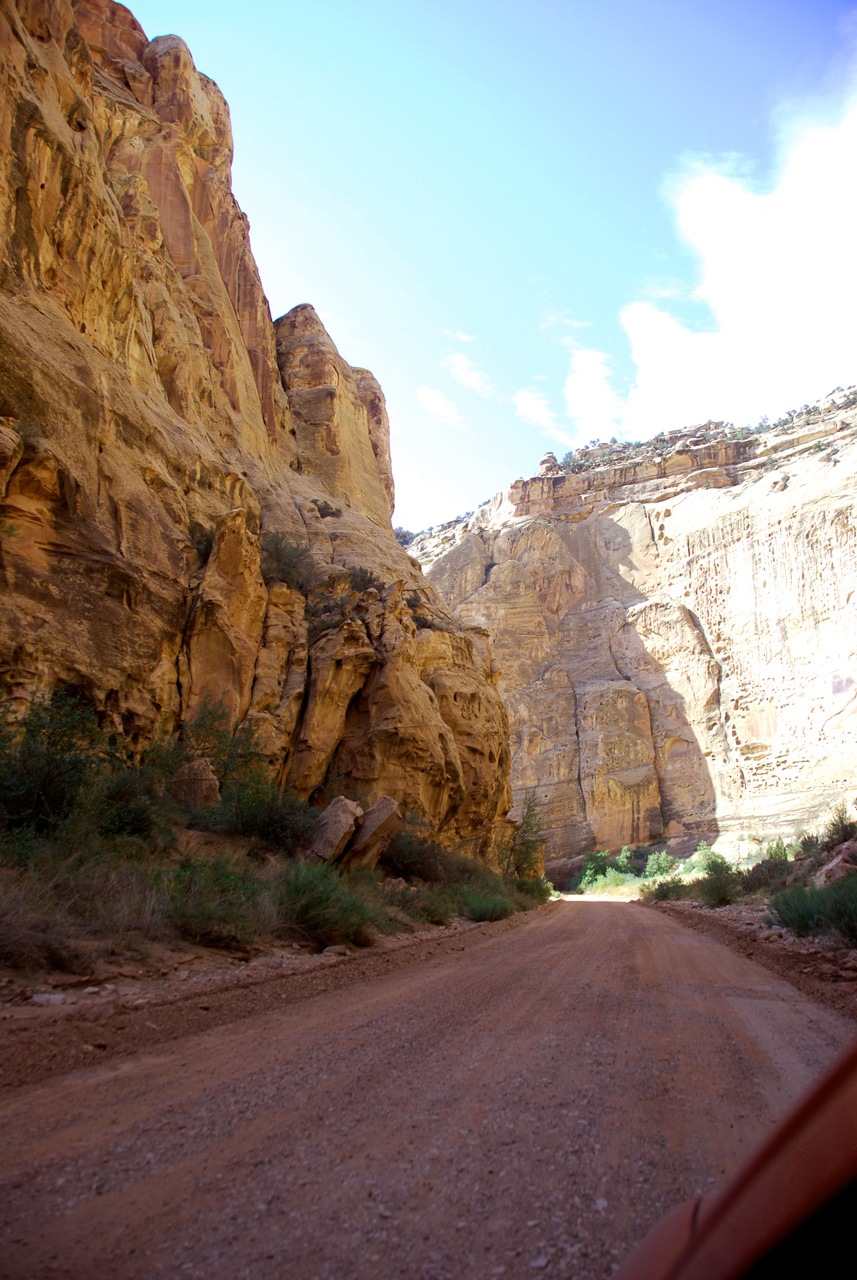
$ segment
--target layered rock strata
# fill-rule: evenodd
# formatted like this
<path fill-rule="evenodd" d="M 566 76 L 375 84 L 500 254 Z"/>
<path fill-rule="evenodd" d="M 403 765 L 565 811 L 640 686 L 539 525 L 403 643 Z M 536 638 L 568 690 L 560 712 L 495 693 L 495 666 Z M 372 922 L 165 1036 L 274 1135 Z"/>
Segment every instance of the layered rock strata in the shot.
<path fill-rule="evenodd" d="M 545 460 L 537 477 L 517 482 L 472 516 L 421 535 L 410 547 L 462 622 L 484 626 L 493 638 L 512 729 L 514 794 L 535 787 L 550 834 L 548 852 L 552 857 L 655 840 L 784 830 L 814 820 L 857 775 L 857 411 L 833 407 L 743 440 L 721 429 L 673 439 L 669 451 L 649 446 L 639 460 L 612 457 L 567 476 Z"/>
<path fill-rule="evenodd" d="M 303 796 L 348 784 L 367 804 L 387 794 L 447 834 L 483 849 L 508 803 L 508 728 L 484 631 L 454 619 L 389 528 L 393 497 L 385 400 L 373 376 L 344 362 L 311 306 L 299 306 L 273 324 L 249 243 L 248 224 L 230 190 L 232 143 L 228 108 L 215 83 L 197 71 L 186 45 L 174 35 L 149 41 L 127 8 L 104 0 L 21 0 L 0 8 L 0 65 L 2 72 L 0 215 L 0 534 L 0 666 L 7 694 L 24 704 L 34 692 L 63 687 L 81 692 L 138 747 L 176 730 L 208 700 L 221 701 L 232 725 L 251 719 L 276 774 Z M 299 570 L 261 574 L 260 551 L 270 540 Z"/>

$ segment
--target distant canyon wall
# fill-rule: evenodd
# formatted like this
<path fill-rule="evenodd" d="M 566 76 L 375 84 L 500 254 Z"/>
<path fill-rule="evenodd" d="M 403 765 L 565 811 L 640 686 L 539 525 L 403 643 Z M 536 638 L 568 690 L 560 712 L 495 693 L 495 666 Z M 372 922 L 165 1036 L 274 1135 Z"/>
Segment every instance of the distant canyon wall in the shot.
<path fill-rule="evenodd" d="M 484 852 L 510 804 L 508 725 L 484 628 L 456 619 L 391 533 L 393 489 L 385 400 L 372 374 L 345 363 L 311 307 L 300 305 L 273 323 L 249 244 L 248 223 L 230 191 L 232 143 L 228 108 L 216 84 L 196 70 L 186 45 L 174 35 L 149 41 L 127 8 L 106 0 L 19 0 L 1 8 L 0 209 L 0 670 L 6 694 L 23 707 L 34 693 L 74 688 L 138 747 L 175 730 L 208 699 L 222 701 L 232 726 L 250 718 L 278 777 L 306 797 L 335 785 L 370 800 L 387 792 L 445 834 Z M 260 572 L 260 547 L 274 535 L 288 554 L 306 545 L 312 569 L 298 583 Z"/>
<path fill-rule="evenodd" d="M 492 637 L 512 729 L 512 781 L 517 803 L 526 789 L 535 787 L 549 833 L 550 858 L 670 837 L 687 839 L 779 831 L 815 820 L 832 800 L 855 788 L 857 766 L 857 412 L 832 410 L 743 440 L 728 432 L 698 432 L 660 447 L 607 449 L 576 474 L 564 475 L 550 460 L 538 477 L 519 481 L 471 516 L 423 533 L 410 548 L 461 621 L 486 628 Z"/>

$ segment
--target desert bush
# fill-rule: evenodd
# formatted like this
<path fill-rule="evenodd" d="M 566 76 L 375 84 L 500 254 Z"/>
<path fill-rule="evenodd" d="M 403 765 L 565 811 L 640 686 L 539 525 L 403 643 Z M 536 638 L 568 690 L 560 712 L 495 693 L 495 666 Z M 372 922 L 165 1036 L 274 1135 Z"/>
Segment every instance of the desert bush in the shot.
<path fill-rule="evenodd" d="M 819 847 L 822 852 L 828 852 L 857 836 L 857 822 L 850 818 L 848 814 L 848 806 L 844 801 L 840 801 L 833 808 L 820 838 Z"/>
<path fill-rule="evenodd" d="M 401 546 L 406 547 L 414 540 L 415 534 L 408 530 L 402 527 L 396 527 L 393 532 L 397 541 Z"/>
<path fill-rule="evenodd" d="M 498 862 L 502 875 L 522 879 L 535 874 L 539 866 L 545 839 L 542 823 L 540 807 L 535 791 L 529 790 L 525 793 L 522 803 L 520 822 L 508 840 L 498 851 Z"/>
<path fill-rule="evenodd" d="M 184 858 L 168 877 L 168 891 L 171 904 L 171 920 L 182 937 L 211 946 L 224 946 L 249 943 L 255 934 L 258 921 L 260 890 L 259 880 L 250 863 L 221 857 L 202 860 Z"/>
<path fill-rule="evenodd" d="M 629 846 L 625 845 L 616 856 L 613 863 L 615 869 L 623 874 L 638 874 L 633 853 Z"/>
<path fill-rule="evenodd" d="M 666 851 L 654 851 L 647 858 L 644 874 L 645 879 L 668 875 L 676 868 L 676 861 Z"/>
<path fill-rule="evenodd" d="M 606 850 L 599 852 L 589 852 L 585 854 L 586 862 L 578 887 L 583 890 L 591 885 L 599 877 L 603 877 L 607 870 L 609 854 Z"/>
<path fill-rule="evenodd" d="M 261 553 L 261 574 L 267 586 L 277 582 L 282 582 L 305 593 L 311 589 L 317 578 L 317 570 L 306 542 L 294 539 L 282 533 L 270 532 L 262 534 L 260 539 Z"/>
<path fill-rule="evenodd" d="M 782 924 L 800 936 L 806 936 L 826 926 L 819 921 L 820 891 L 814 887 L 795 884 L 785 888 L 771 898 L 771 908 Z"/>
<path fill-rule="evenodd" d="M 349 888 L 348 884 L 326 865 L 294 862 L 283 865 L 275 885 L 276 931 L 279 936 L 299 937 L 320 947 L 349 943 L 360 946 L 368 945 L 372 940 L 372 927 L 377 917 L 366 896 Z"/>
<path fill-rule="evenodd" d="M 217 830 L 229 834 L 257 837 L 282 854 L 296 855 L 310 827 L 318 816 L 318 810 L 298 797 L 279 789 L 266 773 L 256 769 L 236 775 L 222 792 L 221 804 L 198 815 L 193 824 L 204 829 Z"/>
<path fill-rule="evenodd" d="M 741 888 L 744 893 L 756 892 L 779 884 L 783 884 L 788 873 L 788 863 L 780 857 L 766 857 L 755 865 L 738 873 Z"/>
<path fill-rule="evenodd" d="M 150 847 L 163 849 L 170 844 L 172 836 L 171 824 L 172 808 L 165 799 L 155 772 L 147 768 L 127 767 L 112 770 L 102 778 L 94 796 L 94 813 L 99 834 L 106 836 L 136 836 L 146 841 Z"/>
<path fill-rule="evenodd" d="M 449 855 L 435 841 L 406 826 L 397 833 L 381 857 L 380 864 L 389 876 L 400 877 L 408 881 L 417 879 L 429 883 L 442 884 L 446 878 L 446 868 L 449 864 Z"/>
<path fill-rule="evenodd" d="M 34 698 L 22 720 L 16 724 L 6 707 L 0 726 L 0 825 L 6 828 L 30 828 L 41 835 L 53 832 L 71 813 L 86 788 L 93 786 L 112 754 L 106 735 L 100 730 L 94 711 L 69 694 L 59 691 L 50 698 Z"/>
<path fill-rule="evenodd" d="M 202 562 L 206 563 L 210 556 L 214 539 L 214 529 L 203 525 L 197 522 L 190 522 L 188 536 Z"/>
<path fill-rule="evenodd" d="M 525 899 L 533 899 L 538 905 L 548 901 L 553 891 L 553 886 L 546 876 L 542 876 L 513 879 L 507 884 L 513 893 L 523 897 L 525 908 L 531 905 Z"/>
<path fill-rule="evenodd" d="M 14 876 L 7 871 L 0 873 L 0 966 L 21 969 L 39 969 L 47 967 L 73 972 L 76 967 L 77 956 L 68 939 L 68 931 L 48 900 L 45 890 L 32 876 Z"/>
<path fill-rule="evenodd" d="M 740 896 L 741 886 L 739 876 L 729 862 L 720 855 L 712 853 L 708 858 L 704 875 L 694 883 L 694 890 L 705 906 L 713 908 L 729 904 Z"/>
<path fill-rule="evenodd" d="M 814 833 L 805 833 L 799 837 L 798 843 L 802 852 L 810 856 L 814 856 L 819 852 L 820 840 L 818 835 Z"/>
<path fill-rule="evenodd" d="M 688 896 L 689 887 L 677 873 L 648 881 L 641 886 L 640 897 L 645 902 L 653 902 L 677 899 Z"/>
<path fill-rule="evenodd" d="M 630 885 L 637 886 L 637 877 L 633 872 L 623 873 L 614 866 L 608 866 L 603 873 L 581 882 L 581 888 L 584 893 L 600 894 L 625 889 Z"/>
<path fill-rule="evenodd" d="M 316 508 L 319 514 L 323 518 L 341 517 L 342 513 L 342 509 L 324 500 L 316 501 Z"/>
<path fill-rule="evenodd" d="M 350 581 L 353 590 L 361 593 L 373 588 L 379 592 L 384 590 L 384 583 L 373 571 L 365 567 L 352 567 L 349 571 Z"/>
<path fill-rule="evenodd" d="M 514 902 L 502 892 L 486 892 L 470 886 L 460 886 L 456 895 L 463 914 L 472 921 L 483 922 L 497 921 L 513 914 L 516 910 Z"/>
<path fill-rule="evenodd" d="M 857 943 L 857 875 L 850 875 L 831 883 L 819 891 L 819 914 L 841 933 L 850 943 Z"/>

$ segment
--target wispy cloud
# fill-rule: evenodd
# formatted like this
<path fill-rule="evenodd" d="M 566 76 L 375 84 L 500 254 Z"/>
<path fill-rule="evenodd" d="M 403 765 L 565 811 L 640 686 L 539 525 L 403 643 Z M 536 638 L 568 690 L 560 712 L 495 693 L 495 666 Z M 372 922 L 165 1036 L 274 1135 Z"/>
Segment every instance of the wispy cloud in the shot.
<path fill-rule="evenodd" d="M 516 414 L 521 420 L 544 431 L 553 440 L 570 448 L 573 442 L 567 432 L 561 429 L 544 393 L 527 389 L 521 389 L 514 394 L 513 398 Z"/>
<path fill-rule="evenodd" d="M 445 335 L 460 342 L 470 342 L 474 340 L 474 336 L 458 330 L 444 330 Z"/>
<path fill-rule="evenodd" d="M 574 318 L 570 311 L 551 308 L 547 308 L 542 311 L 539 327 L 542 331 L 558 328 L 566 328 L 579 329 L 591 327 L 591 322 Z"/>
<path fill-rule="evenodd" d="M 461 417 L 456 405 L 440 390 L 422 386 L 417 389 L 415 393 L 417 399 L 423 408 L 430 414 L 457 430 L 466 430 L 466 426 Z"/>
<path fill-rule="evenodd" d="M 475 367 L 469 358 L 461 353 L 452 353 L 443 363 L 452 373 L 454 378 L 462 385 L 484 396 L 489 395 L 492 389 L 490 380 L 484 372 Z"/>

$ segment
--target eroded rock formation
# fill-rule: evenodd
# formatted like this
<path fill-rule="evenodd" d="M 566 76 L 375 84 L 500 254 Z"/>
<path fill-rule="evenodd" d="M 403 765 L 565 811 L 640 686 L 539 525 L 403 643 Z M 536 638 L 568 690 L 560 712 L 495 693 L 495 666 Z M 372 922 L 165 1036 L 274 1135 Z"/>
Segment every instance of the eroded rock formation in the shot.
<path fill-rule="evenodd" d="M 830 408 L 744 440 L 720 426 L 653 442 L 629 458 L 628 447 L 605 447 L 574 474 L 556 474 L 548 458 L 534 479 L 520 481 L 469 518 L 428 532 L 410 546 L 461 621 L 485 627 L 492 637 L 512 726 L 514 793 L 535 786 L 550 832 L 549 857 L 674 837 L 788 830 L 792 823 L 810 822 L 853 781 L 857 767 L 857 411 Z"/>
<path fill-rule="evenodd" d="M 391 533 L 393 491 L 384 398 L 372 375 L 345 363 L 310 306 L 299 306 L 273 324 L 249 244 L 248 223 L 230 192 L 232 145 L 228 107 L 215 84 L 196 70 L 186 45 L 174 35 L 149 41 L 127 8 L 106 0 L 20 0 L 0 8 L 0 63 L 3 73 L 0 200 L 0 479 L 2 551 L 0 666 L 8 695 L 21 700 L 60 685 L 81 691 L 138 746 L 174 730 L 209 698 L 221 699 L 233 726 L 249 716 L 279 777 L 307 797 L 333 777 L 350 782 L 367 804 L 387 793 L 454 839 L 466 837 L 481 849 L 509 803 L 507 725 L 484 632 L 455 620 Z M 313 568 L 297 584 L 261 573 L 259 543 L 272 535 L 308 547 Z"/>

